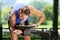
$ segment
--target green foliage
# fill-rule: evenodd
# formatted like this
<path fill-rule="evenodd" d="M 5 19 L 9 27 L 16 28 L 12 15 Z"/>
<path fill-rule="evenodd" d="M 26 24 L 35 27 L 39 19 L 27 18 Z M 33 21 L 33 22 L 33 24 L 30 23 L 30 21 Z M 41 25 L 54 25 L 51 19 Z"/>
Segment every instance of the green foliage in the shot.
<path fill-rule="evenodd" d="M 47 20 L 45 19 L 42 23 L 41 25 L 47 25 Z"/>
<path fill-rule="evenodd" d="M 60 16 L 58 16 L 58 25 L 60 25 Z"/>
<path fill-rule="evenodd" d="M 59 12 L 58 16 L 60 16 L 60 3 L 58 6 L 58 14 Z"/>
<path fill-rule="evenodd" d="M 36 9 L 41 10 L 47 3 L 45 1 L 39 0 L 34 0 L 29 4 L 35 7 Z M 32 22 L 35 23 L 40 19 L 37 17 L 36 16 L 36 15 L 33 15 L 31 16 L 34 21 Z M 41 24 L 46 25 L 47 23 L 47 21 L 45 19 L 44 22 Z"/>
<path fill-rule="evenodd" d="M 32 23 L 36 23 L 39 19 L 36 15 L 32 14 L 31 17 L 32 21 L 33 19 Z"/>
<path fill-rule="evenodd" d="M 44 1 L 40 0 L 34 0 L 29 4 L 35 7 L 36 9 L 40 10 L 46 5 L 44 4 L 48 4 Z"/>
<path fill-rule="evenodd" d="M 39 20 L 39 19 L 36 15 L 32 14 L 31 17 L 32 23 L 34 23 L 34 24 L 38 22 Z M 42 24 L 42 25 L 46 25 L 47 23 L 46 19 L 45 19 Z"/>
<path fill-rule="evenodd" d="M 60 3 L 59 1 L 58 9 L 60 10 Z"/>
<path fill-rule="evenodd" d="M 53 9 L 51 5 L 50 4 L 46 5 L 47 4 L 46 1 L 38 0 L 34 0 L 29 4 L 31 5 L 38 9 L 39 10 L 43 9 L 42 10 L 42 13 L 43 11 L 46 16 L 46 18 L 42 24 L 47 24 L 47 20 L 49 20 L 53 19 Z M 2 22 L 7 22 L 8 17 L 8 13 L 10 9 L 11 5 L 10 7 L 3 7 L 2 10 L 2 20 L 3 18 Z M 36 23 L 39 19 L 40 18 L 36 17 L 36 15 L 31 15 L 31 16 L 33 20 L 32 19 L 33 23 Z"/>
<path fill-rule="evenodd" d="M 7 19 L 7 15 L 9 11 L 9 7 L 5 7 L 3 8 L 2 9 L 2 18 Z"/>
<path fill-rule="evenodd" d="M 42 11 L 46 16 L 47 21 L 48 20 L 52 20 L 53 18 L 53 8 L 51 4 L 47 4 L 47 6 L 46 4 L 42 10 Z"/>
<path fill-rule="evenodd" d="M 45 25 L 47 24 L 47 20 L 52 20 L 53 18 L 53 8 L 51 4 L 47 4 L 46 1 L 37 0 L 33 0 L 31 3 L 31 5 L 38 9 L 39 10 L 41 10 L 46 16 L 46 18 L 42 24 Z M 35 24 L 38 20 L 36 16 L 34 16 L 34 22 Z"/>
<path fill-rule="evenodd" d="M 3 22 L 7 22 L 8 17 L 8 13 L 10 9 L 10 7 L 6 6 L 7 7 L 2 7 L 1 13 L 2 19 L 1 21 Z"/>
<path fill-rule="evenodd" d="M 31 40 L 36 40 L 40 40 L 41 37 L 40 36 L 35 34 L 31 34 Z M 3 34 L 2 35 L 2 39 L 4 40 L 5 37 L 7 39 L 5 40 L 10 40 L 11 36 L 10 37 L 10 33 L 5 33 Z M 19 40 L 23 40 L 23 35 L 18 35 Z M 38 38 L 39 38 L 40 39 L 38 39 Z"/>

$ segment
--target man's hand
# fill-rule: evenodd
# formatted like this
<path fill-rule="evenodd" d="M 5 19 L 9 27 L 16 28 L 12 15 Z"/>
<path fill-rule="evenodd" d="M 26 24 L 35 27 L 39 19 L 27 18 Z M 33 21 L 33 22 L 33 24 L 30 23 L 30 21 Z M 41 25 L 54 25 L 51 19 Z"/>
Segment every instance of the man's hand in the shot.
<path fill-rule="evenodd" d="M 36 26 L 33 28 L 35 28 L 39 27 L 35 24 L 29 24 L 32 26 Z"/>
<path fill-rule="evenodd" d="M 14 30 L 13 32 L 17 34 L 21 34 L 24 33 L 20 30 Z"/>
<path fill-rule="evenodd" d="M 24 33 L 20 30 L 13 30 L 10 26 L 10 30 L 16 34 L 19 34 Z"/>

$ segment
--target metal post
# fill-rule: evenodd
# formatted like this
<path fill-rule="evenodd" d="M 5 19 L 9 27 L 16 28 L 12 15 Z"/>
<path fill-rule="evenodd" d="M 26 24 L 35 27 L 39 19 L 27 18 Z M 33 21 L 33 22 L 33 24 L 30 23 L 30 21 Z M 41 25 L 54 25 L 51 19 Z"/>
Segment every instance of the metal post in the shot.
<path fill-rule="evenodd" d="M 54 4 L 53 6 L 54 10 L 53 8 L 54 15 L 53 20 L 53 35 L 54 37 L 58 37 L 58 0 L 54 0 Z"/>

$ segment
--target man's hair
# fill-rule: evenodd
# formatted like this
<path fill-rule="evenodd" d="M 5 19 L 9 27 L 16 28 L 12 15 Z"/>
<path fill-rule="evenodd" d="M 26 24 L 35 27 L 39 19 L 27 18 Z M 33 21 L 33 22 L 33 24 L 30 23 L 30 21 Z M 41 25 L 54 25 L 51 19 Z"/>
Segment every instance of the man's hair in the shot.
<path fill-rule="evenodd" d="M 28 6 L 25 6 L 24 8 L 18 10 L 18 11 L 21 10 L 21 13 L 24 13 L 25 15 L 29 15 L 30 14 L 30 9 L 28 8 Z M 25 8 L 25 9 L 24 9 Z"/>

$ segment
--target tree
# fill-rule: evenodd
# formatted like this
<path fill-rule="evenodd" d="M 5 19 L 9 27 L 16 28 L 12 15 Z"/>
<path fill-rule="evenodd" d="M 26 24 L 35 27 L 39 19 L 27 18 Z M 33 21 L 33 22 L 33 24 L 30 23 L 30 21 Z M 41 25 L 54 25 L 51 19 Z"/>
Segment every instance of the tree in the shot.
<path fill-rule="evenodd" d="M 42 11 L 46 16 L 47 21 L 48 20 L 52 20 L 53 18 L 53 6 L 51 4 L 47 4 L 47 6 L 46 4 L 42 10 Z"/>
<path fill-rule="evenodd" d="M 6 6 L 7 7 L 3 7 L 1 11 L 2 20 L 3 24 L 5 22 L 7 22 L 8 18 L 8 13 L 10 9 L 10 7 Z"/>
<path fill-rule="evenodd" d="M 35 7 L 36 9 L 40 10 L 46 5 L 44 4 L 48 4 L 44 1 L 40 0 L 34 0 L 29 4 Z"/>

